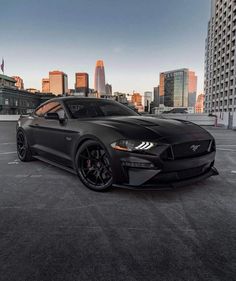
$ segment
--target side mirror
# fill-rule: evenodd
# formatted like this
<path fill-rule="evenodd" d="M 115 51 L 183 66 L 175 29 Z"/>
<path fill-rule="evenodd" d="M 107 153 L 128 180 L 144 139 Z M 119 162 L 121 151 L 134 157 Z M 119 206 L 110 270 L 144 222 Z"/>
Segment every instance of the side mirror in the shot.
<path fill-rule="evenodd" d="M 60 119 L 58 113 L 53 112 L 55 113 L 50 112 L 52 113 L 48 112 L 50 113 L 46 113 L 44 117 L 45 119 L 50 120 L 58 120 L 59 122 Z"/>

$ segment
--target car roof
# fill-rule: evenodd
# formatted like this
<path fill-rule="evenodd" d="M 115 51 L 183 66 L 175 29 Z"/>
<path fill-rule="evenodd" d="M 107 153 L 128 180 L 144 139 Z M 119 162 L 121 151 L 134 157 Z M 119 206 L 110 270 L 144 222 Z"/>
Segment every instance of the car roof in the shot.
<path fill-rule="evenodd" d="M 101 98 L 85 97 L 69 96 L 65 96 L 67 97 L 59 97 L 53 98 L 49 100 L 48 99 L 48 103 L 50 101 L 59 101 L 74 100 L 82 99 L 88 101 L 109 101 L 113 102 L 115 100 Z"/>

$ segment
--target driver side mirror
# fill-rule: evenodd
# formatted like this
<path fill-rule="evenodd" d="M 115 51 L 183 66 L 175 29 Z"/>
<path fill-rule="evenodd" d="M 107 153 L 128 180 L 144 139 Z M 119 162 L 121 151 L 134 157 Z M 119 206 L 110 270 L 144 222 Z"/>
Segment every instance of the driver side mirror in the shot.
<path fill-rule="evenodd" d="M 51 112 L 47 113 L 46 113 L 44 117 L 45 119 L 50 120 L 58 120 L 59 122 L 60 119 L 58 113 L 55 112 L 51 113 L 53 112 L 49 113 Z"/>

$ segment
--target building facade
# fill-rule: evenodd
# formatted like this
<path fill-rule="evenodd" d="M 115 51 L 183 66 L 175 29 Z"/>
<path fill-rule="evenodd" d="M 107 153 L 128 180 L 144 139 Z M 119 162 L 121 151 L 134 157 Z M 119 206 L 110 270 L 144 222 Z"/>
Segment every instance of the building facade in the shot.
<path fill-rule="evenodd" d="M 22 78 L 18 76 L 12 76 L 13 80 L 14 78 L 16 82 L 15 85 L 19 90 L 24 90 L 24 83 Z"/>
<path fill-rule="evenodd" d="M 195 107 L 195 113 L 203 113 L 204 111 L 204 94 L 199 94 L 201 95 L 198 95 L 197 101 Z"/>
<path fill-rule="evenodd" d="M 54 95 L 38 93 L 31 93 L 25 90 L 20 90 L 15 86 L 16 80 L 11 77 L 9 77 L 5 75 L 0 75 L 0 115 L 11 114 L 17 114 L 15 115 L 26 114 L 31 113 L 33 110 L 43 102 L 56 96 L 54 96 Z"/>
<path fill-rule="evenodd" d="M 193 71 L 189 71 L 187 68 L 181 69 L 160 73 L 159 99 L 160 103 L 168 107 L 182 107 L 195 106 L 196 101 L 197 83 L 197 77 Z"/>
<path fill-rule="evenodd" d="M 227 112 L 231 112 L 236 111 L 236 54 L 235 50 L 236 38 L 236 0 L 212 0 L 211 18 L 208 24 L 208 31 L 205 49 L 205 80 L 204 89 L 205 95 L 204 110 L 206 113 Z"/>
<path fill-rule="evenodd" d="M 67 95 L 68 93 L 68 79 L 67 74 L 64 73 L 64 72 L 56 70 L 57 71 L 53 71 L 49 72 L 49 81 L 50 93 L 51 93 L 57 96 L 60 95 Z"/>
<path fill-rule="evenodd" d="M 140 93 L 136 93 L 134 92 L 131 97 L 131 102 L 139 112 L 142 112 L 144 110 L 142 102 L 142 95 Z"/>
<path fill-rule="evenodd" d="M 197 93 L 197 77 L 194 71 L 189 71 L 188 74 L 188 106 L 191 107 L 195 107 L 196 103 Z"/>
<path fill-rule="evenodd" d="M 75 92 L 79 93 L 83 93 L 86 97 L 88 95 L 89 91 L 89 77 L 88 73 L 80 72 L 79 72 L 75 74 Z"/>
<path fill-rule="evenodd" d="M 49 93 L 50 91 L 50 85 L 49 78 L 43 78 L 42 81 L 42 93 Z"/>
<path fill-rule="evenodd" d="M 157 106 L 158 107 L 160 103 L 160 95 L 159 91 L 160 87 L 158 86 L 159 87 L 154 87 L 153 92 L 154 99 L 153 100 L 154 106 Z"/>
<path fill-rule="evenodd" d="M 112 85 L 107 83 L 105 86 L 106 92 L 106 94 L 107 96 L 111 96 L 112 94 Z"/>
<path fill-rule="evenodd" d="M 104 64 L 102 60 L 98 60 L 96 63 L 95 71 L 94 84 L 94 88 L 96 92 L 97 92 L 99 96 L 102 95 L 106 95 L 105 78 L 105 71 Z"/>
<path fill-rule="evenodd" d="M 146 112 L 150 112 L 150 105 L 153 99 L 153 95 L 152 92 L 148 91 L 146 91 L 145 93 L 144 91 L 144 96 L 143 100 L 144 110 Z"/>

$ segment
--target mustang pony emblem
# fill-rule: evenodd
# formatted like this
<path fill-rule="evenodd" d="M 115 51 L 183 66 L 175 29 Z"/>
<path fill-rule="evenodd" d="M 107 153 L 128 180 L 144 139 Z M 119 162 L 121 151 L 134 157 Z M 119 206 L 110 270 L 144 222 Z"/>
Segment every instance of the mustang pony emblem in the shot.
<path fill-rule="evenodd" d="M 193 151 L 196 152 L 199 148 L 201 145 L 193 145 L 189 148 Z"/>

